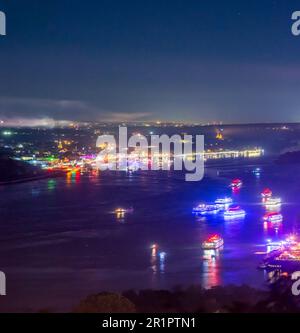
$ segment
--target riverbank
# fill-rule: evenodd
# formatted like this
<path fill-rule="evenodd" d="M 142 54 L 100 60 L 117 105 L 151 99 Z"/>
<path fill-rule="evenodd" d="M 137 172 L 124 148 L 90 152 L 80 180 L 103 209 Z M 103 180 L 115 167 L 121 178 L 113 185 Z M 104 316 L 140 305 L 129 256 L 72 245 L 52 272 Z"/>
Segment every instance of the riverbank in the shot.
<path fill-rule="evenodd" d="M 15 179 L 3 182 L 0 182 L 0 186 L 4 186 L 18 184 L 23 183 L 36 181 L 50 178 L 54 178 L 63 177 L 65 174 L 65 172 L 59 171 L 54 171 L 56 172 L 47 173 L 39 175 L 33 177 L 29 177 L 17 179 Z"/>
<path fill-rule="evenodd" d="M 238 286 L 233 285 L 225 286 L 219 286 L 209 289 L 205 289 L 200 286 L 193 285 L 186 288 L 176 287 L 172 290 L 146 290 L 136 291 L 132 290 L 119 294 L 103 292 L 98 294 L 88 296 L 72 309 L 72 312 L 79 313 L 300 313 L 300 304 L 299 299 L 292 294 L 292 281 L 288 278 L 283 277 L 271 286 L 268 291 L 263 291 L 246 285 Z"/>

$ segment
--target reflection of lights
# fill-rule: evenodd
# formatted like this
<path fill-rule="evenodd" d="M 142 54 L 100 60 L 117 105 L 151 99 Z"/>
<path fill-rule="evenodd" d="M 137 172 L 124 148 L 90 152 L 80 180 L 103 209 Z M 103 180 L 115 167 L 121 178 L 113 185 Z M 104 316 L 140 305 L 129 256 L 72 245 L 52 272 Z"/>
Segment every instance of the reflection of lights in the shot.
<path fill-rule="evenodd" d="M 203 262 L 203 266 L 204 272 L 202 275 L 203 280 L 202 283 L 204 288 L 208 289 L 215 286 L 220 285 L 220 272 L 218 268 L 219 257 L 219 253 L 220 254 L 218 250 L 204 250 Z"/>
<path fill-rule="evenodd" d="M 120 212 L 116 214 L 117 219 L 124 219 L 125 215 L 126 214 Z"/>
<path fill-rule="evenodd" d="M 270 230 L 270 231 L 274 231 L 277 235 L 279 232 L 281 228 L 282 230 L 282 222 L 280 222 L 274 223 L 265 221 L 263 224 L 264 231 L 267 232 Z"/>
<path fill-rule="evenodd" d="M 246 215 L 244 214 L 239 214 L 237 215 L 224 215 L 224 220 L 228 221 L 235 220 L 242 220 L 244 219 Z"/>
<path fill-rule="evenodd" d="M 116 218 L 119 220 L 123 220 L 125 217 L 126 210 L 121 208 L 119 208 L 115 210 Z"/>
<path fill-rule="evenodd" d="M 33 188 L 31 192 L 32 194 L 32 196 L 38 196 L 40 194 L 40 190 L 35 188 Z"/>
<path fill-rule="evenodd" d="M 158 246 L 157 244 L 153 244 L 151 247 L 152 253 L 152 257 L 156 257 L 157 256 Z"/>
<path fill-rule="evenodd" d="M 240 188 L 232 188 L 232 192 L 234 195 L 238 195 L 240 192 Z"/>
<path fill-rule="evenodd" d="M 56 184 L 57 184 L 56 180 L 52 179 L 51 178 L 48 182 L 47 187 L 49 191 L 51 191 L 55 189 L 56 188 Z"/>
<path fill-rule="evenodd" d="M 206 260 L 216 260 L 217 256 L 219 256 L 219 249 L 215 250 L 213 249 L 207 250 L 207 249 L 203 251 L 203 258 Z"/>
<path fill-rule="evenodd" d="M 157 244 L 153 244 L 151 247 L 151 267 L 154 274 L 155 274 L 159 271 L 160 273 L 164 273 L 165 269 L 165 264 L 166 256 L 167 256 L 166 252 L 160 252 L 158 251 L 159 247 Z"/>
<path fill-rule="evenodd" d="M 162 253 L 159 253 L 160 260 L 165 260 L 166 254 L 165 252 L 160 252 Z"/>
<path fill-rule="evenodd" d="M 160 272 L 163 273 L 164 273 L 165 269 L 165 262 L 166 254 L 165 252 L 161 252 L 160 254 L 159 252 L 159 258 L 160 268 Z"/>
<path fill-rule="evenodd" d="M 70 185 L 72 181 L 72 173 L 71 172 L 67 172 L 66 175 L 66 181 L 67 185 Z"/>
<path fill-rule="evenodd" d="M 1 133 L 5 136 L 11 136 L 13 133 L 10 131 L 4 131 Z"/>
<path fill-rule="evenodd" d="M 258 178 L 260 178 L 261 174 L 261 169 L 259 168 L 255 168 L 253 171 L 254 175 Z"/>

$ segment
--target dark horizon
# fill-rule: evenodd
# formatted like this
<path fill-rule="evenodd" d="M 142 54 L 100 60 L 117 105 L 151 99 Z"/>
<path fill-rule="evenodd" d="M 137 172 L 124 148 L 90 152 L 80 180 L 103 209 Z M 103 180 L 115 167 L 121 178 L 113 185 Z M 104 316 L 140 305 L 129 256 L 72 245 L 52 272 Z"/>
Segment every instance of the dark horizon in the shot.
<path fill-rule="evenodd" d="M 291 30 L 292 23 L 291 16 L 293 12 L 300 9 L 297 1 L 264 0 L 258 4 L 232 0 L 220 3 L 215 1 L 190 1 L 176 0 L 158 1 L 114 0 L 90 1 L 83 3 L 77 0 L 52 1 L 45 4 L 35 0 L 5 2 L 0 0 L 0 10 L 5 12 L 7 19 L 7 35 L 0 38 L 0 121 L 21 121 L 36 123 L 50 122 L 54 120 L 133 122 L 140 121 L 183 121 L 237 123 L 300 122 L 298 93 L 300 85 L 299 64 L 300 38 L 292 35 Z"/>
<path fill-rule="evenodd" d="M 93 125 L 97 128 L 97 125 L 120 126 L 124 124 L 131 126 L 133 125 L 145 127 L 145 124 L 152 126 L 156 126 L 165 125 L 172 126 L 172 124 L 176 125 L 180 124 L 183 128 L 184 126 L 193 127 L 219 127 L 242 126 L 270 126 L 274 125 L 275 126 L 281 125 L 286 126 L 295 126 L 300 125 L 300 121 L 298 122 L 249 122 L 241 123 L 243 122 L 229 123 L 200 123 L 196 123 L 192 121 L 129 121 L 70 121 L 69 122 L 65 121 L 62 122 L 58 121 L 54 121 L 55 125 L 45 125 L 41 124 L 35 125 L 23 125 L 19 124 L 11 125 L 0 124 L 0 129 L 11 128 L 26 128 L 30 129 L 45 128 L 49 128 L 49 129 L 57 127 L 68 128 L 72 125 L 77 126 L 89 125 Z"/>

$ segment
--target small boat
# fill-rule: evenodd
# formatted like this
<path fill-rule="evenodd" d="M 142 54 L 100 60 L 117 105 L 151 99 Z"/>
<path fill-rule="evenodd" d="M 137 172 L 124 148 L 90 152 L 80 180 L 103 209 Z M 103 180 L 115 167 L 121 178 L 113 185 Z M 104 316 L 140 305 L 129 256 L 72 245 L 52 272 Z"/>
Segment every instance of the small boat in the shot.
<path fill-rule="evenodd" d="M 276 206 L 280 206 L 282 202 L 281 199 L 282 198 L 273 198 L 269 197 L 271 198 L 267 198 L 264 203 L 266 206 L 271 207 Z"/>
<path fill-rule="evenodd" d="M 133 207 L 129 207 L 131 208 L 117 208 L 115 211 L 116 214 L 120 214 L 133 213 L 134 210 Z"/>
<path fill-rule="evenodd" d="M 231 205 L 233 201 L 232 198 L 228 197 L 224 197 L 226 198 L 219 198 L 215 200 L 215 202 L 216 206 L 217 206 L 221 209 L 225 208 L 226 206 Z"/>
<path fill-rule="evenodd" d="M 273 193 L 272 192 L 269 188 L 267 188 L 263 190 L 261 194 L 262 198 L 271 198 Z"/>
<path fill-rule="evenodd" d="M 239 206 L 231 206 L 231 207 L 227 209 L 224 213 L 224 218 L 241 218 L 245 217 L 246 213 L 245 210 L 241 209 L 241 207 Z"/>
<path fill-rule="evenodd" d="M 193 209 L 193 213 L 195 214 L 206 215 L 217 214 L 219 212 L 219 208 L 214 204 L 201 204 L 194 208 Z"/>
<path fill-rule="evenodd" d="M 218 235 L 214 235 L 212 236 L 202 243 L 202 249 L 206 250 L 210 250 L 215 249 L 215 250 L 223 246 L 224 244 L 224 240 Z"/>
<path fill-rule="evenodd" d="M 283 215 L 279 213 L 275 212 L 273 213 L 269 213 L 264 216 L 263 219 L 265 222 L 274 223 L 281 223 L 283 220 Z"/>
<path fill-rule="evenodd" d="M 237 189 L 241 188 L 243 184 L 241 180 L 239 179 L 235 179 L 231 182 L 230 187 L 233 189 Z"/>
<path fill-rule="evenodd" d="M 253 172 L 256 176 L 260 176 L 261 172 L 261 168 L 257 167 L 259 168 L 255 168 L 253 171 Z"/>

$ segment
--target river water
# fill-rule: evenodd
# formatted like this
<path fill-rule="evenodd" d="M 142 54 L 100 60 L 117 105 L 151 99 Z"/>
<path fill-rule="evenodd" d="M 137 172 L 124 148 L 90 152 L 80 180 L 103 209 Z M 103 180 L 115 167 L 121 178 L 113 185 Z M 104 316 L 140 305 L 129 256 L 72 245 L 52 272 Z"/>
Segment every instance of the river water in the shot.
<path fill-rule="evenodd" d="M 67 311 L 88 295 L 104 291 L 120 291 L 146 288 L 169 289 L 177 285 L 200 284 L 207 288 L 217 285 L 245 284 L 259 288 L 266 288 L 266 275 L 256 268 L 263 258 L 255 252 L 265 251 L 266 238 L 280 239 L 291 232 L 299 231 L 300 204 L 299 200 L 300 176 L 297 166 L 277 166 L 270 160 L 244 160 L 222 166 L 207 167 L 205 180 L 189 184 L 183 180 L 183 175 L 170 172 L 155 172 L 84 174 L 73 174 L 64 178 L 50 179 L 4 187 L 0 187 L 0 269 L 7 275 L 7 296 L 0 298 L 0 311 L 35 311 L 46 308 L 52 311 Z M 192 215 L 192 208 L 201 201 L 211 202 L 225 195 L 229 195 L 247 211 L 245 220 L 224 221 L 221 215 L 200 219 Z M 261 204 L 260 192 L 266 187 L 271 187 L 275 195 L 283 199 L 282 211 L 285 222 L 278 228 L 265 228 L 262 219 L 265 211 Z M 224 239 L 225 245 L 216 257 L 206 260 L 200 244 L 213 233 L 219 233 Z M 244 185 L 239 193 L 232 193 L 228 186 L 234 176 L 243 179 Z M 120 219 L 112 212 L 119 206 L 135 208 L 133 212 Z M 258 167 L 262 168 L 259 175 L 251 172 Z M 157 252 L 151 249 L 152 244 L 157 244 Z"/>

